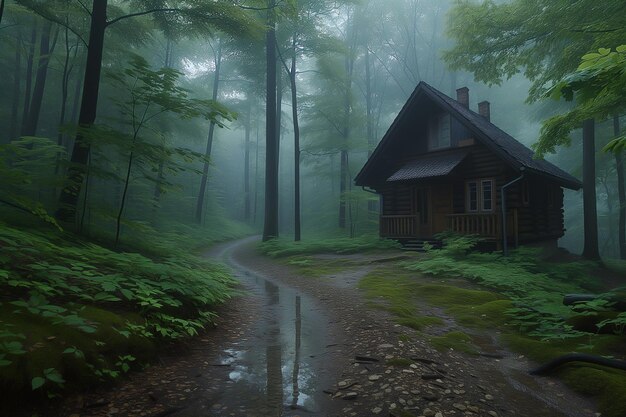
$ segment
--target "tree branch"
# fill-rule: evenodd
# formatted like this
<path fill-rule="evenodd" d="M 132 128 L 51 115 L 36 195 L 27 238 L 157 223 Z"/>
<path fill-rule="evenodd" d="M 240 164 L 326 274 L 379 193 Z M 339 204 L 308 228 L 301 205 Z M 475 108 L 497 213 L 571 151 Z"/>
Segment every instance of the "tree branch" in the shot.
<path fill-rule="evenodd" d="M 185 10 L 176 8 L 159 8 L 155 9 L 146 10 L 141 12 L 132 13 L 127 15 L 120 16 L 107 22 L 106 25 L 107 27 L 116 23 L 122 20 L 129 18 L 141 16 L 154 13 L 165 12 L 165 13 L 172 12 L 180 12 Z"/>

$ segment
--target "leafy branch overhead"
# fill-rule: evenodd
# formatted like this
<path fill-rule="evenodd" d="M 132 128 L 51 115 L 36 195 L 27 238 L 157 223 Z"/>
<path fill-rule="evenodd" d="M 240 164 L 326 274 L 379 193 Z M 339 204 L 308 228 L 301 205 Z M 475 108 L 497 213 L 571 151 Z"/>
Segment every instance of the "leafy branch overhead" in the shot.
<path fill-rule="evenodd" d="M 543 126 L 539 140 L 535 147 L 538 154 L 542 155 L 555 152 L 555 148 L 560 145 L 569 145 L 571 141 L 569 135 L 571 131 L 580 127 L 584 120 L 595 118 L 599 120 L 607 119 L 613 115 L 623 113 L 626 108 L 626 102 L 623 95 L 626 90 L 626 45 L 622 45 L 614 49 L 602 48 L 595 52 L 584 55 L 579 66 L 576 71 L 567 76 L 548 91 L 549 96 L 557 100 L 563 98 L 568 101 L 576 101 L 573 109 L 566 113 L 555 116 L 547 120 Z M 603 150 L 619 153 L 626 147 L 626 136 L 621 136 L 610 142 Z"/>

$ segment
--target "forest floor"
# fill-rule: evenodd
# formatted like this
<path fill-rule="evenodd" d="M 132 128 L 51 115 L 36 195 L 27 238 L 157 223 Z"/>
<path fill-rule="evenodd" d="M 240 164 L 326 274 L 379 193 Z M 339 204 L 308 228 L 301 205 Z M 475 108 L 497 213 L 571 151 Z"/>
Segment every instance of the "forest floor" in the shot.
<path fill-rule="evenodd" d="M 424 303 L 420 307 L 433 325 L 400 325 L 396 317 L 357 285 L 371 273 L 394 274 L 395 263 L 405 255 L 397 251 L 347 255 L 314 255 L 316 266 L 290 261 L 276 261 L 257 253 L 255 239 L 244 239 L 214 248 L 207 256 L 220 258 L 232 267 L 245 291 L 221 310 L 218 325 L 184 347 L 161 359 L 160 363 L 133 375 L 113 388 L 75 397 L 67 401 L 60 414 L 66 416 L 167 416 L 436 416 L 598 416 L 594 405 L 571 391 L 557 379 L 528 376 L 527 371 L 535 366 L 524 357 L 507 351 L 499 341 L 499 330 L 465 328 L 442 309 Z M 465 339 L 469 333 L 472 344 Z"/>

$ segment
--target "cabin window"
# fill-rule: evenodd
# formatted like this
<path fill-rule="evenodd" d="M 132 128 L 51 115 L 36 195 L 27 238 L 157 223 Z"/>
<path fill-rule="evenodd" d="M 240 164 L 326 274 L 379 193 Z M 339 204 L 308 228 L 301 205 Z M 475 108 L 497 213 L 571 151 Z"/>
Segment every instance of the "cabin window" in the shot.
<path fill-rule="evenodd" d="M 467 211 L 474 212 L 478 211 L 478 182 L 472 181 L 467 183 Z"/>
<path fill-rule="evenodd" d="M 476 180 L 467 182 L 466 191 L 466 204 L 467 212 L 477 212 L 479 211 L 490 212 L 494 210 L 494 180 L 489 179 L 487 180 Z"/>
<path fill-rule="evenodd" d="M 481 202 L 483 211 L 493 211 L 493 180 L 482 180 L 481 183 Z"/>
<path fill-rule="evenodd" d="M 434 150 L 446 148 L 450 147 L 451 135 L 451 122 L 450 115 L 446 113 L 433 118 L 429 124 L 429 149 Z"/>

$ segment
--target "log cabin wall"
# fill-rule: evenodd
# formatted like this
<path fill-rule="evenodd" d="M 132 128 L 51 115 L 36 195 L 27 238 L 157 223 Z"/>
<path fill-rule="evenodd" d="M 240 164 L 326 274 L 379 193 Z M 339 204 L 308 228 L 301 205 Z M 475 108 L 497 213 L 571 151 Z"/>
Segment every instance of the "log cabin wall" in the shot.
<path fill-rule="evenodd" d="M 563 236 L 565 231 L 564 222 L 563 200 L 564 196 L 563 189 L 558 185 L 548 181 L 544 178 L 529 175 L 528 177 L 511 189 L 511 205 L 517 208 L 520 240 L 523 244 L 543 240 L 555 240 Z"/>

